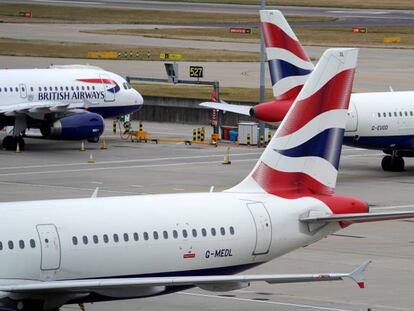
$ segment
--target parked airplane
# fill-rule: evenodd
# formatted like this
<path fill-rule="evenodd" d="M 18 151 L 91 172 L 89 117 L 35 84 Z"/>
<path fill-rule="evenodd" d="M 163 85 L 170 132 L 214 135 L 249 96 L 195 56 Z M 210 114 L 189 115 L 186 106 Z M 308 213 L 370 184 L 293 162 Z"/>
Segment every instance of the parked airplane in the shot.
<path fill-rule="evenodd" d="M 387 154 L 382 161 L 382 168 L 386 171 L 403 171 L 405 165 L 403 157 L 414 157 L 414 91 L 406 92 L 381 92 L 352 94 L 347 120 L 344 144 L 356 147 L 382 150 Z M 281 12 L 277 10 L 264 10 L 260 13 L 270 74 L 273 87 L 274 100 L 254 106 L 243 106 L 209 102 L 200 104 L 207 107 L 251 116 L 266 122 L 279 122 L 283 119 L 314 67 L 303 47 Z"/>
<path fill-rule="evenodd" d="M 55 310 L 65 304 L 120 299 L 165 294 L 195 286 L 208 290 L 223 291 L 244 288 L 254 281 L 277 283 L 339 280 L 348 277 L 363 287 L 363 273 L 366 263 L 350 273 L 299 274 L 279 275 L 232 275 L 315 242 L 355 222 L 360 222 L 414 217 L 414 212 L 385 213 L 369 214 L 367 204 L 357 199 L 334 195 L 346 115 L 357 56 L 357 49 L 330 49 L 324 54 L 278 130 L 250 174 L 239 185 L 220 193 L 172 194 L 99 198 L 62 200 L 6 203 L 0 204 L 1 221 L 14 225 L 0 227 L 0 301 L 3 308 L 26 311 Z M 315 97 L 321 90 L 324 96 Z"/>
<path fill-rule="evenodd" d="M 0 127 L 13 126 L 12 135 L 6 136 L 3 140 L 3 148 L 15 151 L 17 142 L 24 149 L 24 137 L 26 129 L 40 129 L 42 136 L 49 139 L 76 140 L 88 139 L 90 141 L 98 141 L 104 129 L 104 118 L 114 117 L 131 113 L 139 109 L 143 103 L 141 95 L 128 84 L 122 77 L 97 67 L 78 65 L 68 65 L 64 66 L 52 66 L 47 69 L 10 69 L 0 70 Z"/>

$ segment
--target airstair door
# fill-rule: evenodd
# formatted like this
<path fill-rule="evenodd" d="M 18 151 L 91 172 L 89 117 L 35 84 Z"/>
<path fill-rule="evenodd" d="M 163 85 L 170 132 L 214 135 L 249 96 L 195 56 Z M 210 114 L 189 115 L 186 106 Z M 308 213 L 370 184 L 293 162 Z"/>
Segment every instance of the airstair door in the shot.
<path fill-rule="evenodd" d="M 38 233 L 40 241 L 41 251 L 41 270 L 55 270 L 59 269 L 61 260 L 61 252 L 60 241 L 56 226 L 52 224 L 42 224 L 36 226 Z"/>
<path fill-rule="evenodd" d="M 264 204 L 260 203 L 248 203 L 247 206 L 253 218 L 255 224 L 256 230 L 256 243 L 255 248 L 253 252 L 254 255 L 259 255 L 268 253 L 271 245 L 272 235 L 272 231 L 271 220 L 267 210 Z"/>
<path fill-rule="evenodd" d="M 119 90 L 119 86 L 111 79 L 110 79 L 109 75 L 103 74 L 100 75 L 100 76 L 104 89 L 104 93 L 105 99 L 104 97 L 105 102 L 111 102 L 115 101 L 115 94 L 117 91 L 117 87 Z"/>

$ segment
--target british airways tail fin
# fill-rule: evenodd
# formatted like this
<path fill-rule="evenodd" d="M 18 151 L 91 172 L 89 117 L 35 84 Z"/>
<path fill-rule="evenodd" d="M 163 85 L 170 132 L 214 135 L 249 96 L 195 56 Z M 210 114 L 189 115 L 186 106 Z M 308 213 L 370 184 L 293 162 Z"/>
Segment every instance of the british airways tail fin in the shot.
<path fill-rule="evenodd" d="M 314 67 L 303 47 L 281 12 L 277 10 L 260 10 L 261 23 L 265 41 L 265 45 L 274 96 L 276 100 L 283 100 L 294 99 L 299 93 Z"/>
<path fill-rule="evenodd" d="M 284 197 L 292 197 L 310 194 L 333 194 L 336 183 L 346 117 L 357 59 L 358 49 L 336 48 L 325 51 L 317 65 L 294 102 L 288 113 L 252 171 L 240 184 L 228 191 L 257 192 L 265 192 Z"/>

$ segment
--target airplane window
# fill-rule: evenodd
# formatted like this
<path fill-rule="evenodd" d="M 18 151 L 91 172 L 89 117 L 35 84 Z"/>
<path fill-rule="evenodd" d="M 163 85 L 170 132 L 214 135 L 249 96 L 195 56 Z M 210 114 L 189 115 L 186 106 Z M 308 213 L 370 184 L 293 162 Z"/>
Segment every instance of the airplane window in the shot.
<path fill-rule="evenodd" d="M 3 88 L 0 88 L 0 93 L 2 89 Z"/>
<path fill-rule="evenodd" d="M 37 88 L 39 89 L 37 90 L 42 91 L 42 88 L 40 87 Z"/>
<path fill-rule="evenodd" d="M 378 117 L 381 117 L 381 115 L 382 114 L 378 113 Z"/>
<path fill-rule="evenodd" d="M 183 229 L 185 230 L 182 230 L 183 237 L 185 238 L 189 237 L 188 236 L 187 230 Z"/>
<path fill-rule="evenodd" d="M 386 113 L 384 111 L 383 116 L 386 117 Z"/>
<path fill-rule="evenodd" d="M 163 235 L 164 239 L 168 239 L 168 232 L 167 231 L 163 231 Z"/>
<path fill-rule="evenodd" d="M 115 241 L 116 243 L 120 241 L 119 240 L 118 234 L 113 234 L 114 243 Z"/>
<path fill-rule="evenodd" d="M 72 240 L 73 245 L 77 245 L 78 244 L 78 240 L 76 236 L 74 236 L 73 235 Z"/>
<path fill-rule="evenodd" d="M 71 90 L 74 91 L 74 87 L 72 86 L 71 85 Z"/>
<path fill-rule="evenodd" d="M 54 89 L 50 86 L 49 89 L 51 91 Z"/>
<path fill-rule="evenodd" d="M 93 235 L 93 242 L 96 244 L 98 244 L 99 240 L 98 241 L 98 236 L 97 235 Z"/>
<path fill-rule="evenodd" d="M 23 240 L 21 240 L 20 239 L 19 244 L 20 249 L 24 249 L 25 248 L 25 244 Z"/>
<path fill-rule="evenodd" d="M 230 229 L 230 234 L 233 235 L 234 235 L 235 231 L 234 232 L 234 227 L 231 226 L 229 229 Z"/>
<path fill-rule="evenodd" d="M 408 114 L 406 110 L 404 113 L 405 116 L 408 116 Z"/>
<path fill-rule="evenodd" d="M 203 227 L 201 231 L 202 235 L 203 236 L 205 236 L 203 237 L 207 236 L 207 230 L 204 228 Z"/>
<path fill-rule="evenodd" d="M 220 229 L 221 235 L 225 235 L 225 231 L 224 227 L 221 227 Z"/>
<path fill-rule="evenodd" d="M 7 88 L 4 88 L 4 92 L 7 92 Z"/>
<path fill-rule="evenodd" d="M 34 88 L 32 87 L 30 87 L 31 92 L 35 91 L 34 90 Z"/>
<path fill-rule="evenodd" d="M 95 90 L 95 86 L 92 86 L 92 90 Z"/>
<path fill-rule="evenodd" d="M 84 86 L 82 86 L 81 89 L 84 90 Z"/>
<path fill-rule="evenodd" d="M 25 90 L 25 88 L 23 86 L 22 89 L 23 93 Z"/>
<path fill-rule="evenodd" d="M 8 246 L 11 251 L 14 247 L 14 245 L 13 241 L 8 241 Z"/>
<path fill-rule="evenodd" d="M 400 110 L 399 115 L 402 117 L 403 116 L 401 111 Z"/>
<path fill-rule="evenodd" d="M 159 234 L 158 236 L 158 232 L 154 231 L 153 234 L 154 239 L 157 240 L 158 240 Z"/>
<path fill-rule="evenodd" d="M 138 241 L 139 239 L 138 233 L 135 232 L 133 235 L 135 241 Z"/>
<path fill-rule="evenodd" d="M 15 91 L 18 92 L 19 91 L 18 87 L 15 87 Z"/>
<path fill-rule="evenodd" d="M 79 86 L 76 86 L 76 90 L 78 91 L 79 90 Z"/>
<path fill-rule="evenodd" d="M 11 87 L 9 88 L 10 92 L 13 92 L 13 88 Z"/>
<path fill-rule="evenodd" d="M 103 240 L 106 244 L 107 243 L 109 242 L 109 238 L 107 234 L 104 234 L 103 236 Z"/>
<path fill-rule="evenodd" d="M 178 234 L 177 230 L 173 230 L 173 235 L 174 239 L 177 239 L 178 238 Z"/>
<path fill-rule="evenodd" d="M 394 116 L 397 117 L 397 112 L 394 112 Z"/>
<path fill-rule="evenodd" d="M 88 86 L 85 88 L 88 90 L 90 90 L 90 87 Z"/>
<path fill-rule="evenodd" d="M 3 245 L 1 241 L 0 244 L 0 250 L 3 250 Z"/>
<path fill-rule="evenodd" d="M 413 111 L 410 111 L 410 116 L 413 116 Z"/>
<path fill-rule="evenodd" d="M 88 237 L 87 236 L 83 236 L 82 240 L 83 238 L 83 242 L 86 246 L 88 243 Z"/>
<path fill-rule="evenodd" d="M 128 89 L 126 83 L 124 81 L 123 86 L 126 91 Z"/>
<path fill-rule="evenodd" d="M 215 228 L 211 228 L 211 232 L 212 236 L 216 236 L 216 229 Z"/>
<path fill-rule="evenodd" d="M 148 240 L 149 238 L 149 236 L 147 232 L 145 232 L 143 233 L 144 239 L 144 240 Z"/>
<path fill-rule="evenodd" d="M 66 91 L 69 91 L 69 87 L 67 86 L 65 87 Z"/>
<path fill-rule="evenodd" d="M 56 85 L 55 87 L 55 91 L 58 91 L 58 87 Z"/>
<path fill-rule="evenodd" d="M 124 233 L 123 236 L 125 242 L 128 242 L 129 241 L 129 237 L 127 233 Z"/>
<path fill-rule="evenodd" d="M 392 117 L 392 113 L 390 112 L 388 113 L 389 117 Z"/>
<path fill-rule="evenodd" d="M 47 87 L 44 87 L 43 90 L 46 91 L 47 91 Z"/>
<path fill-rule="evenodd" d="M 31 248 L 35 248 L 36 246 L 35 240 L 33 238 L 32 240 L 31 238 L 30 243 Z"/>
<path fill-rule="evenodd" d="M 196 229 L 192 229 L 192 233 L 193 237 L 197 237 L 197 230 Z"/>

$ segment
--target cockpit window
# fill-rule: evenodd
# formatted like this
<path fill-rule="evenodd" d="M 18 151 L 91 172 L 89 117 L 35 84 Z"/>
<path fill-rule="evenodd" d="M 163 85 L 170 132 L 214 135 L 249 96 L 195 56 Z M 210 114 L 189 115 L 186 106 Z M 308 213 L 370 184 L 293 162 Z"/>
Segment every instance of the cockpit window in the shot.
<path fill-rule="evenodd" d="M 127 84 L 125 81 L 123 84 L 124 89 L 127 90 L 128 88 Z"/>

